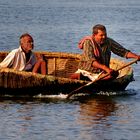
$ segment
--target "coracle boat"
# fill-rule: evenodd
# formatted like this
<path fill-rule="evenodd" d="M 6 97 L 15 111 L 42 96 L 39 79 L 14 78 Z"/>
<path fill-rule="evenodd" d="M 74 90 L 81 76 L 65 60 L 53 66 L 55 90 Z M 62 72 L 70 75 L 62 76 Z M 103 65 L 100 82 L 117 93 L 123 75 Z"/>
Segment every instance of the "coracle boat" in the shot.
<path fill-rule="evenodd" d="M 77 70 L 78 66 L 78 63 L 80 59 L 81 55 L 79 54 L 70 53 L 58 52 L 35 52 L 36 56 L 38 54 L 42 54 L 47 63 L 47 75 L 35 74 L 31 72 L 19 71 L 14 70 L 9 68 L 1 68 L 0 71 L 0 95 L 1 97 L 6 95 L 15 96 L 34 96 L 41 93 L 43 95 L 52 95 L 61 93 L 66 94 L 67 94 L 76 89 L 89 83 L 89 81 L 78 80 L 68 78 Z M 133 72 L 132 67 L 129 66 L 119 71 L 119 75 L 116 80 L 110 81 L 99 81 L 84 88 L 80 91 L 78 92 L 89 92 L 91 93 L 97 91 L 116 91 L 125 90 L 125 89 L 129 83 L 133 80 Z M 119 60 L 114 58 L 115 59 L 111 59 L 110 65 L 112 69 L 117 69 L 122 66 L 126 64 L 125 63 Z M 4 59 L 8 52 L 0 52 L 0 62 Z"/>

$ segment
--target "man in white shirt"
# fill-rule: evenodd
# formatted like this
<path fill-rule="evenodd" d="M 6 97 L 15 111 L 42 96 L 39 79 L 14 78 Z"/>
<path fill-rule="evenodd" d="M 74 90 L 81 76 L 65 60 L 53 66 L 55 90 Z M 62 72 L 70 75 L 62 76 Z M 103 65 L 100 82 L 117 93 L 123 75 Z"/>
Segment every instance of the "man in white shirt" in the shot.
<path fill-rule="evenodd" d="M 12 50 L 0 64 L 0 67 L 7 68 L 12 68 L 16 70 L 23 71 L 23 70 L 26 71 L 31 71 L 35 73 L 37 73 L 40 69 L 40 73 L 45 75 L 46 73 L 46 62 L 41 58 L 38 60 L 37 60 L 35 55 L 32 51 L 32 50 L 34 47 L 34 43 L 33 39 L 31 35 L 27 33 L 26 33 L 22 35 L 21 34 L 20 40 L 20 44 L 19 48 Z"/>

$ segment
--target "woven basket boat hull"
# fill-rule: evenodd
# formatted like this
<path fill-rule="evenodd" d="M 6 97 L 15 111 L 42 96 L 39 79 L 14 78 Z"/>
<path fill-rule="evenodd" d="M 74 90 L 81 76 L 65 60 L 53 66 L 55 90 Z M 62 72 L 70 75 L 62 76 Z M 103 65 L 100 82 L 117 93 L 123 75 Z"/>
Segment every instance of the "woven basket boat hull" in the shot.
<path fill-rule="evenodd" d="M 88 83 L 88 81 L 77 80 L 71 79 L 69 78 L 71 74 L 73 74 L 77 69 L 79 60 L 80 60 L 81 55 L 79 54 L 66 53 L 58 52 L 34 52 L 37 54 L 43 54 L 45 59 L 47 63 L 47 75 L 35 74 L 31 72 L 20 71 L 16 71 L 12 69 L 6 68 L 1 68 L 0 71 L 0 96 L 7 94 L 14 96 L 33 96 L 38 94 L 41 93 L 46 95 L 63 93 L 65 94 L 69 93 L 79 87 L 84 85 Z M 131 67 L 127 67 L 120 71 L 120 74 L 117 79 L 111 82 L 106 82 L 100 81 L 92 85 L 85 88 L 80 92 L 84 92 L 105 91 L 103 90 L 108 91 L 121 90 L 125 90 L 125 89 L 129 83 L 133 80 L 133 71 Z M 117 59 L 111 59 L 111 66 L 113 69 L 117 69 L 123 65 L 125 64 L 125 63 Z M 0 52 L 0 62 L 4 59 L 8 52 Z"/>

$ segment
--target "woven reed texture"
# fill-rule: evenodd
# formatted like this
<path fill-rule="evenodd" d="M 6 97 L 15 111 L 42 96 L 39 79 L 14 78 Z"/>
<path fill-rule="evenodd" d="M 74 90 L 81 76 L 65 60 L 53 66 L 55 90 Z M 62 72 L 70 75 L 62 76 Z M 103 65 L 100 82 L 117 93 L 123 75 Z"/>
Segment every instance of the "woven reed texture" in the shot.
<path fill-rule="evenodd" d="M 38 87 L 46 87 L 52 85 L 62 85 L 66 84 L 68 85 L 72 84 L 75 85 L 76 83 L 79 84 L 83 84 L 84 81 L 73 80 L 64 77 L 68 77 L 77 70 L 78 65 L 80 58 L 81 55 L 77 54 L 66 53 L 56 52 L 35 52 L 36 55 L 39 54 L 43 55 L 47 63 L 47 74 L 49 75 L 33 74 L 32 72 L 16 71 L 12 69 L 4 68 L 6 69 L 0 69 L 0 87 L 8 88 L 6 87 L 13 88 L 19 88 Z M 123 66 L 125 63 L 117 59 L 112 59 L 111 62 L 111 68 L 116 69 Z M 118 77 L 122 77 L 125 75 L 131 74 L 132 72 L 132 68 L 130 67 L 126 67 L 120 71 L 120 76 Z M 1 62 L 8 53 L 6 52 L 0 52 L 0 60 Z"/>
<path fill-rule="evenodd" d="M 55 76 L 68 78 L 73 73 L 78 69 L 78 65 L 81 55 L 79 54 L 70 53 L 58 52 L 34 52 L 37 56 L 38 54 L 43 56 L 46 62 L 47 66 L 47 74 L 50 75 Z M 111 68 L 116 70 L 126 64 L 121 60 L 114 58 L 112 60 L 111 58 L 110 66 Z M 129 73 L 132 73 L 132 66 L 131 68 L 130 66 L 125 68 L 118 72 L 120 73 L 119 77 L 121 77 Z M 8 53 L 9 52 L 0 52 L 0 63 L 3 60 Z"/>
<path fill-rule="evenodd" d="M 119 59 L 113 58 L 112 58 L 110 62 L 110 67 L 115 70 L 116 70 L 125 65 L 127 63 Z M 119 71 L 119 77 L 124 77 L 122 76 L 128 75 L 134 72 L 133 71 L 133 70 L 131 66 L 129 66 Z"/>
<path fill-rule="evenodd" d="M 67 78 L 73 73 L 77 70 L 78 66 L 79 58 L 80 60 L 80 55 L 78 54 L 65 53 L 59 52 L 33 52 L 37 55 L 42 55 L 46 62 L 47 66 L 47 74 L 50 75 L 61 77 L 67 77 Z M 5 58 L 8 53 L 9 52 L 0 52 L 0 62 Z"/>
<path fill-rule="evenodd" d="M 0 52 L 0 62 L 5 58 L 8 53 L 9 52 Z"/>
<path fill-rule="evenodd" d="M 40 54 L 42 54 L 47 63 L 47 74 L 55 76 L 69 78 L 72 73 L 76 72 L 77 68 L 78 70 L 78 65 L 80 57 L 80 55 L 78 54 L 65 53 L 59 52 L 40 52 Z"/>

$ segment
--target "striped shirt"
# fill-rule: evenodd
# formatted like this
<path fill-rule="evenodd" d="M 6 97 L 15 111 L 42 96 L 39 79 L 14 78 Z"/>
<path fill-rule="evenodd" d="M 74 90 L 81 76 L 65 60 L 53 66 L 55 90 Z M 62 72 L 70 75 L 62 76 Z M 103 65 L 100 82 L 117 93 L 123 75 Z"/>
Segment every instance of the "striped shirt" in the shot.
<path fill-rule="evenodd" d="M 93 67 L 92 63 L 96 60 L 97 61 L 100 63 L 105 65 L 109 67 L 110 60 L 111 56 L 111 52 L 112 52 L 117 55 L 122 57 L 126 57 L 128 52 L 130 52 L 130 50 L 128 50 L 123 47 L 118 43 L 112 39 L 111 38 L 107 38 L 105 42 L 105 43 L 100 46 L 94 41 L 92 41 L 88 39 L 85 40 L 83 44 L 83 53 L 81 59 L 79 63 L 78 68 L 79 69 L 85 70 L 92 73 L 98 73 L 102 72 L 102 70 L 98 68 Z M 95 49 L 98 49 L 99 53 L 99 55 L 98 57 L 95 53 Z"/>

